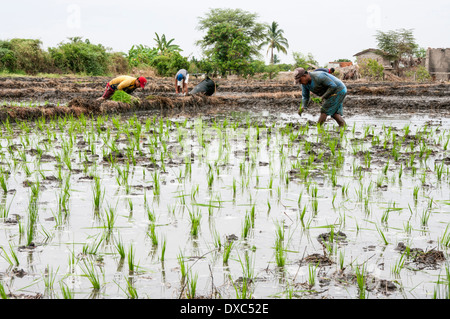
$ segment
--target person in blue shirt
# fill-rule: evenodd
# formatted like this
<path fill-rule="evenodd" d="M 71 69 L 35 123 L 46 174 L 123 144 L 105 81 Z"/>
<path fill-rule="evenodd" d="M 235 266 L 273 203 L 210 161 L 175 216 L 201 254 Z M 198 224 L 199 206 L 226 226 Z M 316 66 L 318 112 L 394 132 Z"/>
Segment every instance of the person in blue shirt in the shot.
<path fill-rule="evenodd" d="M 341 128 L 346 125 L 345 121 L 343 118 L 343 102 L 347 92 L 347 88 L 343 82 L 334 76 L 326 72 L 309 72 L 302 68 L 296 68 L 294 71 L 295 84 L 301 84 L 302 88 L 302 101 L 298 113 L 300 116 L 307 107 L 310 101 L 310 91 L 321 97 L 324 102 L 321 107 L 321 113 L 318 120 L 318 124 L 321 125 L 326 121 L 327 116 L 331 116 Z"/>
<path fill-rule="evenodd" d="M 334 74 L 335 70 L 334 68 L 329 68 L 331 69 L 325 68 L 318 68 L 312 71 L 315 71 L 313 72 L 317 71 L 321 71 L 326 72 L 332 74 Z"/>
<path fill-rule="evenodd" d="M 184 69 L 180 69 L 175 76 L 175 86 L 176 94 L 183 93 L 181 94 L 187 95 L 188 93 L 188 85 L 189 75 L 188 71 Z"/>

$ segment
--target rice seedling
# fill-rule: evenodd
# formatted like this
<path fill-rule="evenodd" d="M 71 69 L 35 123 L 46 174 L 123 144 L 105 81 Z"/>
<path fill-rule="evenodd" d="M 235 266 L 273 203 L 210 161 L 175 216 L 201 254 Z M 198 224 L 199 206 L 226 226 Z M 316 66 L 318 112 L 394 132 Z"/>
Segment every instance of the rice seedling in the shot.
<path fill-rule="evenodd" d="M 11 242 L 9 242 L 10 253 L 11 255 L 10 257 L 4 248 L 1 245 L 0 248 L 3 252 L 4 253 L 0 255 L 4 258 L 4 260 L 8 262 L 11 267 L 15 267 L 19 266 L 19 261 L 18 257 L 13 248 L 11 244 Z"/>
<path fill-rule="evenodd" d="M 183 285 L 187 275 L 187 271 L 188 269 L 183 256 L 182 252 L 180 252 L 177 256 L 177 260 L 180 267 L 181 281 Z"/>
<path fill-rule="evenodd" d="M 366 289 L 366 278 L 367 280 L 366 274 L 366 270 L 365 265 L 361 265 L 363 266 L 356 266 L 355 271 L 358 289 L 358 293 L 359 299 L 365 299 L 368 297 Z"/>
<path fill-rule="evenodd" d="M 402 269 L 403 269 L 405 261 L 405 253 L 402 253 L 400 258 L 391 268 L 391 273 L 395 276 L 399 276 Z"/>
<path fill-rule="evenodd" d="M 83 261 L 84 268 L 82 265 L 81 268 L 83 272 L 83 276 L 87 278 L 91 284 L 92 288 L 94 291 L 98 291 L 101 289 L 101 285 L 100 276 L 96 268 L 92 262 L 88 263 L 85 258 Z"/>
<path fill-rule="evenodd" d="M 116 208 L 112 207 L 108 205 L 108 207 L 104 209 L 104 213 L 103 218 L 104 222 L 104 226 L 108 231 L 112 231 L 114 227 L 117 217 Z"/>
<path fill-rule="evenodd" d="M 62 293 L 63 300 L 64 299 L 74 299 L 74 295 L 73 293 L 67 285 L 68 284 L 64 283 L 61 279 L 61 281 L 59 281 L 60 290 Z"/>
<path fill-rule="evenodd" d="M 318 265 L 314 265 L 310 263 L 308 265 L 308 284 L 310 288 L 310 289 L 315 286 L 316 280 L 316 276 Z"/>
<path fill-rule="evenodd" d="M 444 299 L 449 299 L 450 297 L 450 272 L 449 267 L 447 264 L 445 267 L 445 273 L 442 279 L 441 274 L 439 274 L 438 279 L 436 282 L 436 286 L 434 290 L 432 298 L 435 299 L 441 298 Z"/>
<path fill-rule="evenodd" d="M 158 246 L 158 242 L 159 242 L 156 232 L 155 227 L 155 223 L 151 223 L 149 227 L 150 227 L 150 232 L 147 232 L 147 235 L 150 237 L 152 244 L 154 247 Z"/>
<path fill-rule="evenodd" d="M 277 223 L 276 226 L 276 230 L 275 247 L 274 245 L 275 251 L 275 259 L 277 266 L 281 268 L 282 266 L 283 268 L 286 263 L 286 250 L 284 244 L 284 226 Z"/>
<path fill-rule="evenodd" d="M 164 237 L 162 241 L 162 245 L 161 254 L 160 261 L 163 262 L 164 262 L 165 258 L 166 246 L 166 238 Z"/>
<path fill-rule="evenodd" d="M 422 226 L 424 227 L 428 225 L 428 222 L 431 215 L 431 210 L 429 209 L 424 209 L 420 217 L 420 221 Z"/>
<path fill-rule="evenodd" d="M 198 212 L 193 212 L 189 211 L 189 215 L 190 219 L 191 229 L 190 231 L 191 235 L 195 237 L 198 236 L 200 225 L 201 216 L 202 216 L 199 210 L 196 211 Z"/>
<path fill-rule="evenodd" d="M 8 206 L 6 203 L 0 203 L 0 218 L 7 219 L 9 215 L 12 203 L 15 196 L 15 193 L 13 197 Z"/>
<path fill-rule="evenodd" d="M 100 177 L 96 176 L 94 178 L 94 184 L 92 188 L 94 210 L 99 211 L 105 195 L 105 193 L 104 189 L 102 190 Z"/>
<path fill-rule="evenodd" d="M 29 201 L 28 208 L 28 216 L 27 231 L 26 236 L 27 234 L 26 245 L 29 246 L 32 244 L 35 237 L 37 220 L 38 220 L 38 206 L 36 201 L 37 199 L 35 196 L 31 196 Z"/>
<path fill-rule="evenodd" d="M 136 269 L 135 260 L 135 252 L 133 244 L 130 244 L 129 250 L 127 256 L 128 267 L 129 273 L 130 275 L 134 273 Z"/>
<path fill-rule="evenodd" d="M 441 165 L 437 165 L 435 162 L 435 170 L 438 181 L 441 181 L 442 179 L 442 175 L 444 171 L 444 162 L 442 162 Z"/>
<path fill-rule="evenodd" d="M 115 242 L 115 247 L 117 251 L 119 254 L 121 260 L 123 260 L 124 259 L 126 255 L 124 245 L 121 238 L 119 237 L 116 243 Z"/>
<path fill-rule="evenodd" d="M 9 299 L 9 297 L 7 293 L 6 292 L 5 286 L 4 286 L 2 281 L 0 281 L 0 298 L 3 299 Z"/>
<path fill-rule="evenodd" d="M 420 187 L 419 186 L 415 186 L 413 190 L 413 197 L 414 203 L 417 207 L 418 197 L 418 193 L 420 189 Z"/>
<path fill-rule="evenodd" d="M 218 251 L 220 251 L 222 246 L 221 239 L 219 232 L 215 229 L 212 232 L 213 236 L 213 240 L 214 246 L 217 250 Z"/>
<path fill-rule="evenodd" d="M 388 245 L 389 243 L 387 240 L 385 235 L 383 231 L 376 225 L 377 232 L 378 232 L 383 241 L 385 245 Z"/>
<path fill-rule="evenodd" d="M 46 290 L 53 290 L 54 284 L 59 268 L 59 267 L 57 268 L 55 272 L 53 272 L 53 268 L 49 265 L 48 264 L 45 270 L 45 273 L 43 277 L 44 282 Z"/>
<path fill-rule="evenodd" d="M 440 237 L 438 241 L 439 242 L 439 246 L 446 247 L 450 247 L 450 232 L 449 225 L 447 225 L 444 232 Z"/>
<path fill-rule="evenodd" d="M 248 215 L 248 211 L 245 216 L 244 221 L 242 225 L 242 230 L 241 232 L 242 238 L 247 239 L 247 238 L 250 233 L 252 226 L 251 228 L 252 223 L 251 222 L 251 218 L 249 214 Z"/>
<path fill-rule="evenodd" d="M 193 274 L 191 272 L 188 278 L 188 289 L 186 294 L 188 299 L 194 299 L 196 295 L 197 285 L 198 278 L 198 274 L 197 273 Z"/>
<path fill-rule="evenodd" d="M 314 199 L 311 201 L 311 205 L 312 211 L 315 215 L 316 214 L 318 213 L 318 201 L 317 199 Z"/>
<path fill-rule="evenodd" d="M 134 278 L 132 277 L 127 277 L 125 278 L 126 284 L 126 290 L 124 290 L 129 300 L 130 299 L 138 299 L 139 297 L 137 291 L 137 290 L 134 285 Z"/>
<path fill-rule="evenodd" d="M 245 252 L 245 258 L 243 262 L 239 255 L 238 256 L 241 267 L 243 272 L 241 285 L 239 288 L 238 284 L 233 283 L 235 290 L 237 299 L 251 299 L 252 297 L 251 284 L 254 278 L 254 262 L 255 260 L 250 257 L 248 252 Z"/>
<path fill-rule="evenodd" d="M 224 247 L 223 258 L 223 263 L 224 265 L 228 264 L 229 256 L 230 258 L 231 251 L 233 247 L 233 241 L 229 240 L 225 243 Z"/>
<path fill-rule="evenodd" d="M 339 260 L 338 262 L 339 268 L 342 272 L 345 268 L 344 266 L 345 258 L 345 252 L 343 251 L 339 251 Z"/>

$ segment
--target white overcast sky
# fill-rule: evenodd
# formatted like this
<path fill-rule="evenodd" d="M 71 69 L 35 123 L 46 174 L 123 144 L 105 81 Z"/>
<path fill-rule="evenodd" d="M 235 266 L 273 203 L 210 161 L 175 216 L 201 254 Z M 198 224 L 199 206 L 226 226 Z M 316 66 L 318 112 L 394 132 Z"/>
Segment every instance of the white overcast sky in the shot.
<path fill-rule="evenodd" d="M 143 44 L 151 47 L 155 46 L 155 33 L 163 34 L 181 47 L 183 55 L 201 58 L 201 53 L 195 42 L 203 37 L 204 33 L 197 30 L 199 16 L 203 17 L 212 8 L 238 8 L 258 15 L 257 21 L 270 23 L 274 20 L 278 23 L 289 43 L 288 55 L 278 53 L 282 63 L 293 63 L 292 52 L 312 53 L 322 67 L 334 59 L 345 58 L 354 60 L 354 54 L 365 49 L 377 47 L 375 36 L 377 29 L 383 32 L 403 28 L 412 30 L 419 47 L 446 48 L 450 47 L 450 0 L 400 0 L 361 1 L 357 0 L 327 0 L 315 1 L 289 0 L 229 0 L 225 1 L 187 0 L 126 1 L 111 0 L 105 1 L 77 0 L 1 1 L 0 40 L 7 40 L 18 37 L 23 38 L 41 39 L 44 48 L 53 47 L 73 36 L 80 36 L 96 44 L 100 43 L 114 51 L 128 52 L 133 44 Z M 266 49 L 261 51 L 266 57 Z"/>

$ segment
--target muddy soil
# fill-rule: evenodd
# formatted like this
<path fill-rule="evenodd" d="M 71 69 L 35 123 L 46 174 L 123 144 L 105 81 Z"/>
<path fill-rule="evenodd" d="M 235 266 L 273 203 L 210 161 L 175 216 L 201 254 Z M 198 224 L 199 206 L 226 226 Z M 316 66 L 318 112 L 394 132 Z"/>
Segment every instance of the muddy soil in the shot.
<path fill-rule="evenodd" d="M 222 109 L 227 108 L 241 110 L 264 109 L 275 112 L 296 113 L 301 99 L 301 88 L 288 81 L 267 80 L 263 81 L 214 79 L 218 89 L 213 97 L 192 96 L 186 97 L 176 96 L 171 78 L 160 78 L 150 79 L 145 91 L 138 89 L 132 94 L 141 100 L 139 104 L 131 105 L 109 101 L 101 103 L 95 100 L 103 94 L 105 85 L 109 78 L 103 77 L 65 77 L 56 79 L 48 78 L 22 77 L 7 78 L 0 79 L 0 119 L 11 118 L 34 118 L 42 116 L 51 116 L 69 114 L 99 114 L 147 110 L 175 114 L 193 114 L 214 112 L 218 108 Z M 450 114 L 450 83 L 433 82 L 424 84 L 404 82 L 374 82 L 346 81 L 348 92 L 344 106 L 344 115 L 366 114 L 375 116 L 391 114 L 416 113 L 439 117 Z M 193 77 L 189 84 L 190 90 L 203 79 Z M 319 105 L 315 104 L 308 109 L 311 114 L 319 114 Z"/>

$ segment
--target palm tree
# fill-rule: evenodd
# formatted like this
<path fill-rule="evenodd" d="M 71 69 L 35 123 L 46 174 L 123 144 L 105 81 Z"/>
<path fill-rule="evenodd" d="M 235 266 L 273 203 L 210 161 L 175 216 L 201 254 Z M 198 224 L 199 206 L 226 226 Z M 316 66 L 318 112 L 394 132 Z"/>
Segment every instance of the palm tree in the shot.
<path fill-rule="evenodd" d="M 166 37 L 164 34 L 160 37 L 155 31 L 156 38 L 153 39 L 156 41 L 157 45 L 158 52 L 161 54 L 165 54 L 166 52 L 175 51 L 182 51 L 182 50 L 178 45 L 172 44 L 171 43 L 176 39 L 171 39 L 168 41 L 167 42 Z"/>
<path fill-rule="evenodd" d="M 282 52 L 286 54 L 289 47 L 287 39 L 283 36 L 284 30 L 278 28 L 279 26 L 277 22 L 273 21 L 272 24 L 267 26 L 266 40 L 260 45 L 262 46 L 268 45 L 267 55 L 270 51 L 271 55 L 270 62 L 272 65 L 274 61 L 274 56 L 273 51 L 275 48 L 278 52 Z"/>

